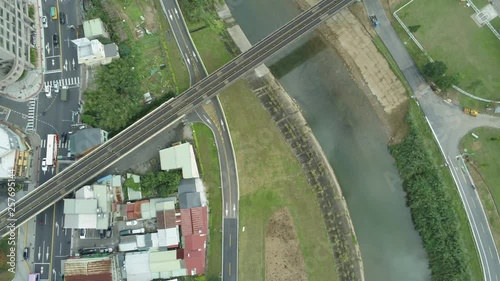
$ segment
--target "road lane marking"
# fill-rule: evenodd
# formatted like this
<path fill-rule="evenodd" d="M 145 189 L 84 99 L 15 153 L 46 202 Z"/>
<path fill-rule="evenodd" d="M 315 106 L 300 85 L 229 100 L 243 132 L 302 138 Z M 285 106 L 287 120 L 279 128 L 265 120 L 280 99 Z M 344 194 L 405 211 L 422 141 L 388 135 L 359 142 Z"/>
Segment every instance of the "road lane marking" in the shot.
<path fill-rule="evenodd" d="M 232 239 L 232 234 L 230 232 L 229 239 L 229 246 L 231 246 L 231 242 L 232 240 L 231 237 Z"/>
<path fill-rule="evenodd" d="M 485 232 L 484 225 L 482 221 L 481 223 L 481 227 L 483 231 L 484 232 Z"/>
<path fill-rule="evenodd" d="M 229 262 L 228 273 L 229 276 L 231 276 L 231 262 Z"/>
<path fill-rule="evenodd" d="M 54 255 L 53 256 L 54 244 L 54 238 L 55 240 L 54 232 L 56 215 L 55 211 L 56 209 L 54 205 L 53 210 L 53 217 L 52 234 L 52 238 L 51 255 L 51 260 Z M 53 262 L 50 262 L 49 266 L 49 281 L 51 281 L 52 275 L 51 276 L 50 272 L 52 272 L 52 266 Z"/>
<path fill-rule="evenodd" d="M 490 246 L 489 249 L 491 258 L 493 258 L 493 254 Z"/>
<path fill-rule="evenodd" d="M 474 206 L 474 208 L 478 208 L 477 207 L 475 203 L 475 200 L 472 201 L 472 202 Z"/>
<path fill-rule="evenodd" d="M 464 189 L 461 183 L 458 179 L 459 176 L 457 171 L 453 172 L 453 169 L 450 169 L 454 181 L 457 187 L 462 201 L 464 205 L 466 210 L 466 214 L 469 219 L 469 224 L 471 225 L 473 236 L 476 242 L 477 247 L 480 254 L 481 263 L 486 267 L 485 272 L 484 270 L 485 278 L 489 277 L 491 280 L 491 274 L 488 261 L 485 256 L 486 255 L 484 247 L 481 238 L 478 233 L 476 236 L 477 229 L 477 225 L 474 218 L 469 204 L 464 194 Z M 453 166 L 453 164 L 449 155 L 448 157 L 450 161 L 449 163 Z"/>

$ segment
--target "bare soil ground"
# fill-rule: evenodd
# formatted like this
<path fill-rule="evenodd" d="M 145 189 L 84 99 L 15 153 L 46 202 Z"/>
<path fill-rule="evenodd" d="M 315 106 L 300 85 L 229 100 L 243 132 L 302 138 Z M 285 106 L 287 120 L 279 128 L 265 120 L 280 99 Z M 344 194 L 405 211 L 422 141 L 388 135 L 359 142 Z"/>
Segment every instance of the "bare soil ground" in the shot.
<path fill-rule="evenodd" d="M 268 224 L 265 242 L 265 247 L 266 281 L 286 281 L 290 280 L 299 281 L 307 281 L 307 275 L 305 271 L 305 264 L 291 216 L 287 208 L 282 208 L 273 214 Z"/>

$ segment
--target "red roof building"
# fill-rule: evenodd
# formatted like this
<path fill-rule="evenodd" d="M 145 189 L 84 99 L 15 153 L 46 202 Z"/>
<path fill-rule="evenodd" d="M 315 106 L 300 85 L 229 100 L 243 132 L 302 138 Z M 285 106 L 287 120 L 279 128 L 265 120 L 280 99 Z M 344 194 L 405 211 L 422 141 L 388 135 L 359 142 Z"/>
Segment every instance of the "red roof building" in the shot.
<path fill-rule="evenodd" d="M 202 207 L 187 209 L 181 209 L 181 229 L 182 235 L 185 239 L 185 245 L 183 253 L 183 258 L 189 275 L 197 275 L 204 274 L 205 269 L 206 243 L 208 228 L 208 211 L 206 206 Z"/>
<path fill-rule="evenodd" d="M 181 228 L 182 236 L 187 236 L 193 234 L 207 234 L 208 228 L 208 219 L 207 214 L 208 216 L 207 207 L 205 206 L 203 207 L 194 208 L 188 209 L 181 209 Z"/>

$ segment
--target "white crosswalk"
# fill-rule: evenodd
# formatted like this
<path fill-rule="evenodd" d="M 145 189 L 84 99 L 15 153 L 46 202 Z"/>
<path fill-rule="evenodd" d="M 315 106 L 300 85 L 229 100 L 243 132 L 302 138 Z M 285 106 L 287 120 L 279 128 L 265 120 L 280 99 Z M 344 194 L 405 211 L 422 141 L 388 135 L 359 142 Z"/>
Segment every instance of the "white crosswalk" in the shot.
<path fill-rule="evenodd" d="M 36 114 L 37 100 L 37 98 L 33 98 L 28 101 L 28 111 L 27 118 L 28 120 L 26 128 L 27 132 L 29 130 L 34 131 L 36 130 L 35 126 L 36 122 L 35 118 Z"/>
<path fill-rule="evenodd" d="M 60 139 L 58 145 L 58 148 L 69 148 L 70 146 L 70 139 L 69 141 L 68 139 L 66 143 L 62 143 Z M 41 142 L 41 147 L 44 148 L 45 148 L 47 144 L 47 140 L 46 139 L 42 139 Z"/>
<path fill-rule="evenodd" d="M 52 87 L 55 83 L 57 81 L 58 85 L 61 86 L 66 86 L 79 85 L 80 81 L 80 77 L 71 77 L 73 78 L 68 78 L 57 80 L 47 81 L 45 83 L 46 87 L 48 85 Z"/>

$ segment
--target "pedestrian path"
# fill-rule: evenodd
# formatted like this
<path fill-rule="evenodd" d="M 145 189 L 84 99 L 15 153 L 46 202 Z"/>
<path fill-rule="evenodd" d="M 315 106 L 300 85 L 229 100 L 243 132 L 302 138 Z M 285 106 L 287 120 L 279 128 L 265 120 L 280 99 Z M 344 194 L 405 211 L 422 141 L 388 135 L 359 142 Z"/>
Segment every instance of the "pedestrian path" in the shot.
<path fill-rule="evenodd" d="M 62 143 L 61 139 L 60 141 L 59 139 L 58 148 L 69 148 L 70 146 L 70 140 L 66 141 L 68 142 Z M 42 148 L 46 148 L 47 142 L 47 140 L 46 139 L 42 139 L 41 142 L 41 146 Z"/>
<path fill-rule="evenodd" d="M 36 117 L 37 101 L 37 97 L 30 99 L 27 104 L 28 106 L 28 113 L 27 117 L 28 121 L 26 127 L 26 131 L 36 131 L 35 124 L 36 126 Z"/>
<path fill-rule="evenodd" d="M 49 86 L 53 87 L 56 82 L 60 86 L 68 86 L 79 85 L 80 83 L 80 77 L 71 77 L 73 78 L 68 78 L 56 80 L 48 81 L 45 82 L 45 86 Z"/>

